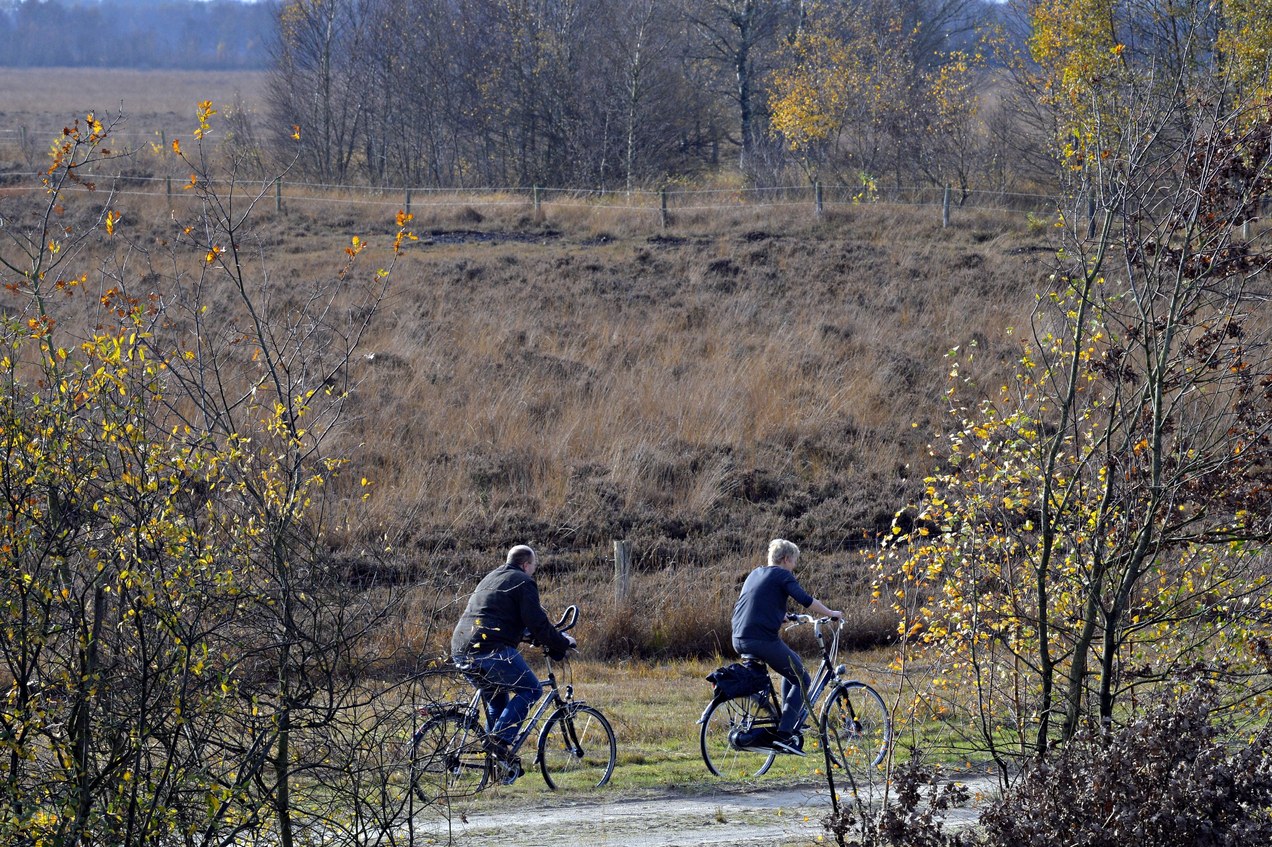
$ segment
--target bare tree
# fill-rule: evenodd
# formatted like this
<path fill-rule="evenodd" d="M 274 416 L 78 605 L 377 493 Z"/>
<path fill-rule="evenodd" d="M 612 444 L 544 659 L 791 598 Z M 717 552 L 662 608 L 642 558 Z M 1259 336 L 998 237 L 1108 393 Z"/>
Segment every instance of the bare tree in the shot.
<path fill-rule="evenodd" d="M 373 46 L 365 40 L 375 28 L 371 27 L 370 0 L 339 0 L 329 3 L 316 0 L 294 0 L 281 6 L 268 95 L 271 108 L 278 121 L 277 140 L 286 150 L 289 138 L 299 139 L 303 153 L 300 169 L 324 181 L 342 183 L 349 175 L 365 131 L 367 78 L 363 55 Z"/>
<path fill-rule="evenodd" d="M 778 0 L 709 0 L 709 2 L 689 2 L 682 7 L 684 16 L 697 37 L 698 45 L 696 56 L 716 67 L 721 85 L 727 90 L 737 109 L 737 138 L 739 168 L 745 172 L 751 165 L 752 155 L 765 136 L 766 110 L 762 94 L 761 81 L 772 65 L 776 48 L 782 36 L 792 31 L 798 20 L 789 4 Z"/>

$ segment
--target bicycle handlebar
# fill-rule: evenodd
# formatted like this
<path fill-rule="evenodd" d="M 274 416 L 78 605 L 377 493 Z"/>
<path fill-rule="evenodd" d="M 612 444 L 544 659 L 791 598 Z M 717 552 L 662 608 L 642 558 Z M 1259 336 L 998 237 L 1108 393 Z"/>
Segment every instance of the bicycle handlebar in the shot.
<path fill-rule="evenodd" d="M 844 619 L 842 616 L 838 618 L 824 617 L 820 618 L 805 614 L 789 613 L 784 617 L 786 621 L 790 622 L 792 626 L 805 623 L 824 624 L 834 622 L 842 626 Z"/>
<path fill-rule="evenodd" d="M 578 614 L 578 607 L 574 604 L 570 604 L 564 611 L 560 619 L 553 624 L 554 628 L 561 632 L 565 632 L 574 627 L 577 622 Z M 528 628 L 523 631 L 521 640 L 531 643 L 538 644 L 532 638 L 530 630 Z"/>
<path fill-rule="evenodd" d="M 576 625 L 578 614 L 578 608 L 576 604 L 571 604 L 566 608 L 561 617 L 553 626 L 561 632 L 567 631 Z"/>

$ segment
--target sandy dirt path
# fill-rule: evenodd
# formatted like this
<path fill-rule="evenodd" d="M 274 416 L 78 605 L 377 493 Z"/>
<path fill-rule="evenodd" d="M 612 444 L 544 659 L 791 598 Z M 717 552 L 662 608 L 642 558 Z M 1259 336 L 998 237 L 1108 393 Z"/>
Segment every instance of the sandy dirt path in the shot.
<path fill-rule="evenodd" d="M 628 847 L 709 847 L 713 845 L 769 845 L 789 843 L 813 844 L 823 832 L 822 819 L 830 809 L 829 795 L 824 786 L 799 788 L 723 790 L 706 795 L 672 795 L 606 800 L 592 799 L 571 803 L 545 797 L 544 804 L 499 810 L 456 812 L 449 822 L 435 815 L 423 815 L 416 821 L 416 832 L 437 843 L 467 845 L 503 843 L 529 847 L 605 847 L 612 844 Z M 986 779 L 963 779 L 977 798 L 968 808 L 957 810 L 950 818 L 951 825 L 965 825 L 975 819 L 980 804 L 993 788 Z"/>

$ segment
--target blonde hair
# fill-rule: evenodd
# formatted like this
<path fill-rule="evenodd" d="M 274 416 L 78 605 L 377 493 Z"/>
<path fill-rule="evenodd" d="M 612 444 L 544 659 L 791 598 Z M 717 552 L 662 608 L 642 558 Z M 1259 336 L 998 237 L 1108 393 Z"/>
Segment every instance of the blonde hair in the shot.
<path fill-rule="evenodd" d="M 768 549 L 768 566 L 775 566 L 783 562 L 795 563 L 800 555 L 800 550 L 794 543 L 784 539 L 773 539 L 770 543 Z"/>

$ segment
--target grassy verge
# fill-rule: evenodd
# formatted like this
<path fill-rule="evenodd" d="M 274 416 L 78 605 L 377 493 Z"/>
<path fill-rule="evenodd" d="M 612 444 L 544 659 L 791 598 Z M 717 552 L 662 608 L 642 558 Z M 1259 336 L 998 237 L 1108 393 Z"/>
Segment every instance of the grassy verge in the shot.
<path fill-rule="evenodd" d="M 612 723 L 618 742 L 618 762 L 610 784 L 591 796 L 613 799 L 663 792 L 706 794 L 721 790 L 745 790 L 749 788 L 821 783 L 821 756 L 779 757 L 768 774 L 755 780 L 729 780 L 711 776 L 700 756 L 697 721 L 710 698 L 711 688 L 704 678 L 719 662 L 711 660 L 678 660 L 661 663 L 608 663 L 581 661 L 571 663 L 569 674 L 557 676 L 560 682 L 570 681 L 575 687 L 575 696 L 601 709 Z M 582 799 L 578 793 L 554 794 L 546 788 L 538 771 L 531 771 L 513 786 L 496 786 L 460 805 L 472 809 L 505 802 L 546 803 L 570 802 Z M 890 703 L 895 685 L 886 669 L 890 657 L 883 650 L 849 656 L 854 675 L 875 685 Z M 533 759 L 532 752 L 523 756 L 523 761 Z"/>

